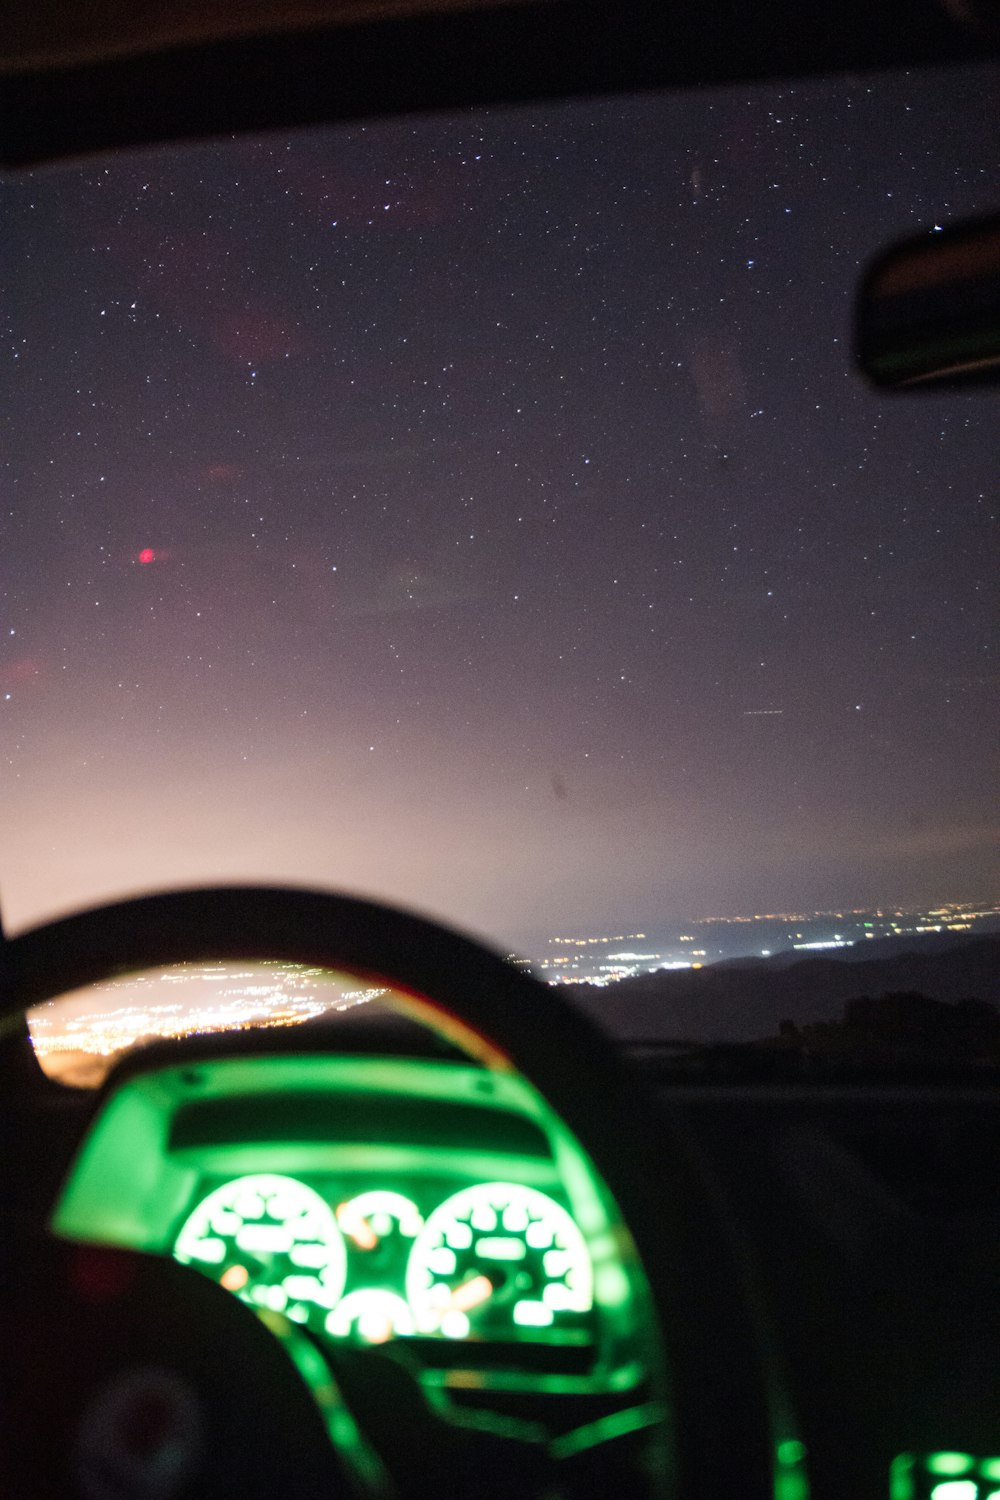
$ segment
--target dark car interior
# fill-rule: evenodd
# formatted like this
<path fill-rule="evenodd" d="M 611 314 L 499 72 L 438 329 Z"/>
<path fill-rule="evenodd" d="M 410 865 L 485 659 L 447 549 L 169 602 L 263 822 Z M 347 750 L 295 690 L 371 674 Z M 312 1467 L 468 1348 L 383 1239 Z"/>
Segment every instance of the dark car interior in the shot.
<path fill-rule="evenodd" d="M 10 1496 L 170 1500 L 221 1495 L 606 1497 L 616 1494 L 694 1500 L 985 1500 L 1000 1495 L 1000 1109 L 995 1068 L 876 1068 L 859 1077 L 770 1067 L 738 1050 L 683 1057 L 620 1048 L 553 989 L 451 930 L 385 906 L 306 890 L 233 886 L 149 895 L 65 917 L 8 937 L 0 950 L 0 1117 L 5 1172 L 0 1410 L 0 1488 Z M 987 0 L 818 4 L 479 2 L 290 5 L 6 8 L 0 29 L 0 163 L 6 170 L 147 144 L 481 104 L 703 87 L 724 82 L 997 58 L 1000 14 Z M 96 1090 L 67 1089 L 41 1073 L 24 1021 L 28 1008 L 129 977 L 276 962 L 379 990 L 380 1002 L 335 1019 L 149 1042 L 128 1052 Z M 998 345 L 996 228 L 980 225 L 942 240 L 938 279 L 908 270 L 911 246 L 878 263 L 858 307 L 857 357 L 870 380 L 888 386 L 995 377 Z M 943 252 L 973 243 L 978 283 Z"/>

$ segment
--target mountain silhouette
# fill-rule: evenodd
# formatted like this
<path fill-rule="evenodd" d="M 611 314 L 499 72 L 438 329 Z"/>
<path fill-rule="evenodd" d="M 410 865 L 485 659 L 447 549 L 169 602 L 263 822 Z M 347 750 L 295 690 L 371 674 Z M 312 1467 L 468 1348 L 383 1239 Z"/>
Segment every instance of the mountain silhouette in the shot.
<path fill-rule="evenodd" d="M 886 957 L 847 961 L 839 957 L 812 957 L 789 963 L 787 954 L 770 959 L 733 960 L 699 969 L 656 971 L 603 988 L 572 986 L 573 999 L 613 1034 L 624 1040 L 750 1041 L 777 1035 L 783 1021 L 798 1027 L 841 1018 L 849 1001 L 900 993 L 951 1002 L 973 1000 L 1000 1003 L 1000 937 L 957 940 L 953 945 L 928 951 L 918 947 Z"/>

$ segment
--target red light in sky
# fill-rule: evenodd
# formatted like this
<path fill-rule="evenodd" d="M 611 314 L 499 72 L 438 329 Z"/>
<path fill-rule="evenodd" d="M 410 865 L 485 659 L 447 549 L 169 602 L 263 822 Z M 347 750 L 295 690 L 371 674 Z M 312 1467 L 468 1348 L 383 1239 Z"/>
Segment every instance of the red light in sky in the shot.
<path fill-rule="evenodd" d="M 138 560 L 140 564 L 145 565 L 153 562 L 155 558 L 155 553 L 153 549 L 147 547 L 141 550 L 138 554 Z"/>

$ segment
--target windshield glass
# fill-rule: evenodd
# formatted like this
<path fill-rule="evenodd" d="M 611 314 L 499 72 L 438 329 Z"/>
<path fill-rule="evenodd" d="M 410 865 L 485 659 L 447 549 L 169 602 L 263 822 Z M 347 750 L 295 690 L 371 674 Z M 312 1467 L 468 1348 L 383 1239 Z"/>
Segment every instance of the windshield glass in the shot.
<path fill-rule="evenodd" d="M 546 977 L 608 982 L 649 968 L 988 927 L 996 893 L 989 528 L 996 491 L 996 397 L 894 399 L 868 391 L 850 367 L 850 306 L 862 266 L 887 240 L 996 206 L 995 72 L 981 68 L 460 113 L 109 157 L 11 177 L 3 183 L 3 632 L 0 641 L 5 809 L 1 890 L 10 930 L 87 903 L 170 884 L 240 881 L 315 883 L 416 907 L 543 966 Z"/>

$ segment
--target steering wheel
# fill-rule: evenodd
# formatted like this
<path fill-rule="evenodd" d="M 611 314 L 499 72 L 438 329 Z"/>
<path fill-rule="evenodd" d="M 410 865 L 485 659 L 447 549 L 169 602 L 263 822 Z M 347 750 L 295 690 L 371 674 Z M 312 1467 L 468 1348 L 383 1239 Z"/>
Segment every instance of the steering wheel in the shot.
<path fill-rule="evenodd" d="M 661 1331 L 653 1345 L 670 1351 L 652 1377 L 663 1409 L 648 1438 L 649 1493 L 688 1496 L 723 1492 L 707 1458 L 703 1391 L 694 1379 L 667 1382 L 667 1369 L 700 1369 L 701 1380 L 720 1382 L 702 1351 L 707 1329 L 719 1328 L 719 1310 L 690 1283 L 690 1253 L 711 1213 L 683 1149 L 650 1160 L 650 1142 L 663 1139 L 664 1125 L 608 1037 L 549 988 L 462 936 L 415 916 L 364 901 L 303 890 L 229 887 L 157 894 L 75 914 L 21 934 L 6 943 L 0 1024 L 12 1025 L 29 1007 L 127 973 L 175 964 L 225 960 L 291 962 L 335 970 L 390 989 L 389 1002 L 496 1071 L 516 1070 L 547 1101 L 583 1149 L 619 1209 L 625 1230 L 619 1250 L 649 1293 L 647 1326 Z M 146 1262 L 128 1275 L 131 1321 L 159 1327 L 140 1360 L 172 1422 L 184 1424 L 184 1401 L 154 1355 L 175 1342 L 163 1330 L 174 1325 L 206 1329 L 209 1345 L 232 1340 L 240 1376 L 209 1396 L 208 1412 L 188 1414 L 203 1452 L 211 1453 L 237 1425 L 253 1451 L 267 1449 L 269 1425 L 260 1409 L 251 1423 L 234 1423 L 233 1403 L 266 1406 L 265 1386 L 274 1380 L 285 1425 L 294 1420 L 307 1435 L 315 1426 L 315 1409 L 288 1361 L 283 1377 L 247 1336 L 233 1335 L 234 1320 L 255 1322 L 244 1306 L 188 1269 L 133 1252 L 87 1251 L 118 1265 Z M 286 1469 L 282 1493 L 312 1495 L 319 1481 L 329 1494 L 359 1486 L 378 1492 L 387 1477 L 377 1457 L 369 1464 L 340 1465 L 339 1485 L 317 1477 L 316 1444 L 303 1440 L 303 1470 Z M 55 1337 L 40 1297 L 29 1294 L 31 1249 L 5 1278 L 0 1310 L 9 1326 L 9 1306 L 30 1306 L 42 1320 L 42 1338 Z M 39 1254 L 62 1297 L 75 1296 L 63 1337 L 79 1312 L 73 1248 L 49 1241 Z M 385 1408 L 370 1362 L 358 1379 L 348 1355 L 340 1372 L 348 1403 L 370 1412 Z M 178 1484 L 121 1489 L 122 1500 L 164 1500 L 219 1492 L 205 1473 Z M 761 1400 L 736 1325 L 730 1325 L 726 1383 L 738 1369 L 741 1399 Z M 84 1482 L 80 1495 L 119 1500 L 108 1480 Z M 14 1372 L 9 1409 L 30 1396 L 24 1369 Z M 88 1397 L 100 1420 L 100 1400 L 111 1401 L 106 1370 Z M 276 1492 L 261 1461 L 258 1484 L 247 1478 L 246 1496 Z M 506 1463 L 502 1444 L 488 1461 L 494 1478 Z M 250 1365 L 268 1374 L 251 1380 L 253 1396 L 243 1386 Z M 506 1476 L 523 1489 L 531 1480 L 524 1474 Z M 745 1495 L 756 1490 L 742 1462 Z M 407 1394 L 399 1388 L 392 1398 L 403 1410 Z M 87 1338 L 98 1339 L 98 1325 L 91 1318 Z M 203 1355 L 188 1349 L 183 1358 L 196 1361 Z M 433 1445 L 433 1422 L 424 1430 Z"/>

